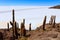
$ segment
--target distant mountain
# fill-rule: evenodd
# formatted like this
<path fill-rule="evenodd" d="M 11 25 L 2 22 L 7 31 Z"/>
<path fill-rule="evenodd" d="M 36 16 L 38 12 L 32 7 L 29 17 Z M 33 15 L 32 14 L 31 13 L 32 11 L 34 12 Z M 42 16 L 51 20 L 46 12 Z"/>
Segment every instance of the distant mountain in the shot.
<path fill-rule="evenodd" d="M 49 7 L 55 9 L 60 9 L 60 5 L 56 5 L 58 6 Z"/>

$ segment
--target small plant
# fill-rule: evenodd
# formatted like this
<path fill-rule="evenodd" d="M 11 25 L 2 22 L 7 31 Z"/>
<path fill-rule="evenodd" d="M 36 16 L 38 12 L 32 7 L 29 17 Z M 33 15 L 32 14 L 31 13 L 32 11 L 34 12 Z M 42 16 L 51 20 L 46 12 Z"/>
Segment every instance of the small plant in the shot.
<path fill-rule="evenodd" d="M 22 37 L 17 40 L 27 40 L 27 37 Z"/>

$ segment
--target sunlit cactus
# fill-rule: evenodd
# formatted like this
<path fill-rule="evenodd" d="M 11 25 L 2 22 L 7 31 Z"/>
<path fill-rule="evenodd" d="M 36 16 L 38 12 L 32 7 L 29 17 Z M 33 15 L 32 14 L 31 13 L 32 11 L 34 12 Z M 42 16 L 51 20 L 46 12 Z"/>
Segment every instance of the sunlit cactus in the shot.
<path fill-rule="evenodd" d="M 56 16 L 52 15 L 54 16 L 51 16 L 51 24 L 54 29 L 55 27 L 55 22 Z"/>
<path fill-rule="evenodd" d="M 29 31 L 31 31 L 31 22 L 29 25 Z"/>
<path fill-rule="evenodd" d="M 46 15 L 43 22 L 43 30 L 45 30 L 46 19 Z"/>
<path fill-rule="evenodd" d="M 21 36 L 25 36 L 26 35 L 26 31 L 24 27 L 24 25 L 25 24 L 21 23 Z"/>
<path fill-rule="evenodd" d="M 53 16 L 51 16 L 51 24 L 53 24 Z"/>
<path fill-rule="evenodd" d="M 51 26 L 53 22 L 53 16 L 51 16 L 49 23 Z"/>
<path fill-rule="evenodd" d="M 55 28 L 55 19 L 54 17 L 53 24 L 53 28 Z"/>
<path fill-rule="evenodd" d="M 21 24 L 21 37 L 24 36 L 26 36 L 26 32 L 25 25 L 25 19 L 23 19 L 23 22 Z"/>

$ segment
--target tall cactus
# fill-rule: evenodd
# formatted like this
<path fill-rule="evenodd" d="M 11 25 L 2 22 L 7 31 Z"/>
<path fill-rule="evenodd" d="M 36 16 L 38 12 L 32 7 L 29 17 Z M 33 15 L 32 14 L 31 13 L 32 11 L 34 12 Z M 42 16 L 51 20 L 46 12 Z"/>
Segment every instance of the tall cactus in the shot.
<path fill-rule="evenodd" d="M 13 30 L 13 40 L 15 40 L 15 19 L 14 14 L 14 10 L 13 8 L 12 13 L 13 21 L 12 19 L 13 23 L 12 28 Z"/>
<path fill-rule="evenodd" d="M 21 37 L 24 36 L 26 36 L 25 24 L 25 19 L 23 19 L 23 23 L 21 23 Z"/>
<path fill-rule="evenodd" d="M 26 36 L 26 32 L 25 25 L 25 19 L 23 19 L 23 30 L 24 32 L 23 36 Z"/>
<path fill-rule="evenodd" d="M 43 30 L 45 30 L 46 19 L 46 15 L 43 22 Z"/>
<path fill-rule="evenodd" d="M 8 30 L 9 32 L 9 23 L 7 23 Z"/>
<path fill-rule="evenodd" d="M 29 31 L 31 31 L 31 22 L 29 25 Z"/>
<path fill-rule="evenodd" d="M 15 19 L 14 10 L 12 11 L 13 13 L 12 14 L 13 18 L 12 27 L 13 31 L 13 35 L 14 39 L 15 40 L 15 37 L 17 40 L 18 36 L 17 27 L 16 21 L 15 23 Z"/>

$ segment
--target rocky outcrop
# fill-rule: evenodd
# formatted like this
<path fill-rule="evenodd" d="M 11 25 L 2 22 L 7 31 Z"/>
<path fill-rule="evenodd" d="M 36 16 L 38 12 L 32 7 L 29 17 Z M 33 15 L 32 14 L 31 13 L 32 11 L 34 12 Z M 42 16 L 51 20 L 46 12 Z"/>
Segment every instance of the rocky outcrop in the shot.
<path fill-rule="evenodd" d="M 60 9 L 60 5 L 58 5 L 56 6 L 50 7 L 51 10 L 51 8 L 56 9 Z"/>

